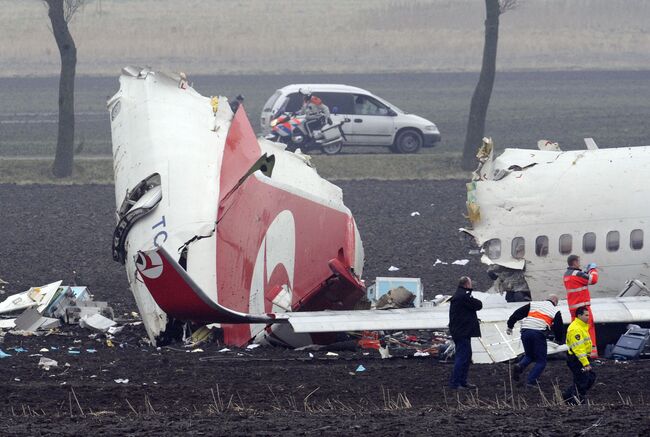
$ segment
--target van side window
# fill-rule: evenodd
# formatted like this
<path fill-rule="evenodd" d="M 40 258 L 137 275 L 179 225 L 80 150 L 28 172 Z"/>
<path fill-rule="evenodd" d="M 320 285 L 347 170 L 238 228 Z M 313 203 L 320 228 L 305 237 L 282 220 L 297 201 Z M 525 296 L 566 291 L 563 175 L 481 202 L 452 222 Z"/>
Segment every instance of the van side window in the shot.
<path fill-rule="evenodd" d="M 559 239 L 559 252 L 564 255 L 569 254 L 572 252 L 572 236 L 569 234 L 562 234 Z"/>
<path fill-rule="evenodd" d="M 286 98 L 285 102 L 279 109 L 278 114 L 285 112 L 296 112 L 301 109 L 303 102 L 303 95 L 297 92 L 289 94 Z"/>
<path fill-rule="evenodd" d="M 639 250 L 643 248 L 643 230 L 639 229 L 636 229 L 631 231 L 630 236 L 630 245 L 631 249 L 635 250 Z"/>
<path fill-rule="evenodd" d="M 353 101 L 353 95 L 348 93 L 326 92 L 318 93 L 320 92 L 313 92 L 313 95 L 318 96 L 329 109 L 332 114 L 354 114 Z"/>
<path fill-rule="evenodd" d="M 355 114 L 360 115 L 388 115 L 389 111 L 387 107 L 382 103 L 368 95 L 358 95 L 354 95 L 354 106 Z"/>
<path fill-rule="evenodd" d="M 583 240 L 582 244 L 583 252 L 586 253 L 592 253 L 595 251 L 596 247 L 596 234 L 592 232 L 588 232 L 583 235 Z"/>
<path fill-rule="evenodd" d="M 523 237 L 516 237 L 512 239 L 511 248 L 511 254 L 513 258 L 518 259 L 523 259 L 525 255 L 525 241 Z"/>
<path fill-rule="evenodd" d="M 620 244 L 620 235 L 618 231 L 609 231 L 606 236 L 606 247 L 608 251 L 613 252 L 618 251 Z"/>
<path fill-rule="evenodd" d="M 485 247 L 487 254 L 488 258 L 492 259 L 492 260 L 500 258 L 501 254 L 501 239 L 492 239 L 485 242 Z"/>
<path fill-rule="evenodd" d="M 539 236 L 536 238 L 535 245 L 535 252 L 537 256 L 544 257 L 548 255 L 548 253 L 549 241 L 547 236 Z"/>

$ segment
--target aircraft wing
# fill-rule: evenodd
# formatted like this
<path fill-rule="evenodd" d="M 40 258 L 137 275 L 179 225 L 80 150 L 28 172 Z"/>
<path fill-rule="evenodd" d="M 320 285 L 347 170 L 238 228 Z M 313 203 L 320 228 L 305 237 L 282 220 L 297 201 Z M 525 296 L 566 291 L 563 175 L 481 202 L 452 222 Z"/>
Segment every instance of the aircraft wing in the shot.
<path fill-rule="evenodd" d="M 289 322 L 296 332 L 327 332 L 373 330 L 437 329 L 443 329 L 448 327 L 449 305 L 441 305 L 436 307 L 381 310 L 321 311 L 286 313 Z M 597 323 L 633 323 L 650 321 L 650 297 L 643 296 L 608 298 L 592 299 L 592 312 Z M 483 325 L 503 322 L 504 326 L 511 314 L 518 308 L 527 304 L 524 302 L 508 303 L 504 301 L 503 305 L 487 306 L 477 313 Z M 565 323 L 570 322 L 570 314 L 565 301 L 561 301 L 558 307 L 561 311 Z"/>
<path fill-rule="evenodd" d="M 288 317 L 288 321 L 296 333 L 311 332 L 323 332 L 379 330 L 443 329 L 448 327 L 448 304 L 435 307 L 386 310 L 297 312 L 284 314 L 278 317 Z M 507 320 L 514 311 L 526 303 L 504 303 L 498 306 L 485 306 L 478 314 L 481 324 L 481 338 L 472 338 L 473 363 L 491 363 L 507 361 L 523 353 L 523 346 L 520 339 L 519 324 L 515 325 L 512 335 L 506 334 Z M 592 312 L 597 323 L 634 323 L 650 321 L 650 297 L 633 297 L 592 299 Z M 567 350 L 566 345 L 547 341 L 548 354 L 553 354 Z M 559 305 L 565 324 L 571 320 L 566 301 L 561 301 Z"/>

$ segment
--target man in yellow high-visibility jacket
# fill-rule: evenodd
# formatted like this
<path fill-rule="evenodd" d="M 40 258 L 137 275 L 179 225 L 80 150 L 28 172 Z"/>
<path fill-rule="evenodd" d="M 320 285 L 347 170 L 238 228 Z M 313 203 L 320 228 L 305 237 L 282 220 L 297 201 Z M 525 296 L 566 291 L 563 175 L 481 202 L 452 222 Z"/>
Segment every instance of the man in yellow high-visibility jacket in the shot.
<path fill-rule="evenodd" d="M 589 312 L 587 307 L 579 307 L 576 311 L 576 317 L 569 327 L 566 336 L 566 343 L 568 347 L 567 358 L 567 364 L 573 375 L 573 384 L 563 392 L 563 398 L 567 403 L 582 404 L 586 402 L 586 393 L 591 388 L 595 381 L 596 375 L 590 363 L 589 358 L 591 356 L 592 344 L 589 332 Z"/>

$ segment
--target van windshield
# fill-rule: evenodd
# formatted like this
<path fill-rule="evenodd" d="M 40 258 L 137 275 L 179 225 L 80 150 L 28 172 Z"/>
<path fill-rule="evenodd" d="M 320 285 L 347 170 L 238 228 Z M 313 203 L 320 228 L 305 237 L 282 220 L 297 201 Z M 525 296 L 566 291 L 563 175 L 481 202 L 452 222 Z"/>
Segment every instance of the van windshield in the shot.
<path fill-rule="evenodd" d="M 395 111 L 395 112 L 403 114 L 406 114 L 406 112 L 402 110 L 393 104 L 384 99 L 381 98 L 373 94 L 371 94 L 372 97 L 378 100 Z"/>
<path fill-rule="evenodd" d="M 281 90 L 278 90 L 268 99 L 263 108 L 263 112 L 271 112 L 274 105 L 276 101 L 281 94 Z"/>

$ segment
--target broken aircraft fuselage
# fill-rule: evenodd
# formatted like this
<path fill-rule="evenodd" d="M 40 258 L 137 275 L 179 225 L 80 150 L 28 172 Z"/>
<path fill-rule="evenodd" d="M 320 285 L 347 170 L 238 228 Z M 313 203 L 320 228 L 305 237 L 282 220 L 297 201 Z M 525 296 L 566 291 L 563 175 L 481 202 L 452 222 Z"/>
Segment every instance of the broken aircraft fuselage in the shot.
<path fill-rule="evenodd" d="M 224 322 L 213 318 L 213 314 L 187 302 L 170 299 L 171 284 L 157 280 L 164 277 L 161 256 L 144 252 L 162 246 L 170 256 L 169 265 L 182 268 L 184 277 L 203 290 L 210 302 L 244 313 L 260 314 L 272 312 L 329 309 L 351 309 L 366 293 L 359 278 L 362 273 L 364 254 L 356 224 L 349 210 L 343 203 L 341 189 L 319 176 L 304 154 L 287 152 L 282 145 L 256 138 L 242 105 L 234 114 L 225 97 L 203 97 L 189 85 L 184 75 L 173 77 L 146 69 L 126 67 L 120 78 L 120 90 L 107 102 L 111 120 L 118 225 L 113 238 L 113 258 L 125 264 L 130 285 L 151 341 L 160 342 L 170 332 L 175 321 L 203 323 Z M 263 323 L 222 323 L 224 339 L 227 344 L 242 345 L 256 337 L 267 337 L 291 344 L 290 338 Z M 355 278 L 354 283 L 339 280 L 341 270 Z M 164 300 L 165 311 L 152 296 L 152 292 Z"/>
<path fill-rule="evenodd" d="M 650 245 L 644 241 L 650 230 L 650 186 L 645 179 L 645 169 L 650 162 L 650 146 L 568 151 L 551 150 L 507 149 L 495 160 L 492 143 L 488 140 L 479 153 L 480 165 L 468 187 L 468 211 L 472 228 L 460 230 L 472 235 L 484 252 L 483 260 L 497 277 L 494 287 L 499 291 L 530 291 L 533 299 L 542 299 L 552 293 L 564 296 L 563 277 L 569 254 L 579 254 L 583 265 L 593 261 L 599 266 L 600 276 L 597 284 L 590 286 L 592 298 L 617 296 L 627 280 L 636 278 L 646 282 L 650 279 Z"/>

